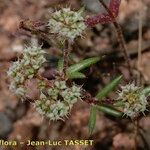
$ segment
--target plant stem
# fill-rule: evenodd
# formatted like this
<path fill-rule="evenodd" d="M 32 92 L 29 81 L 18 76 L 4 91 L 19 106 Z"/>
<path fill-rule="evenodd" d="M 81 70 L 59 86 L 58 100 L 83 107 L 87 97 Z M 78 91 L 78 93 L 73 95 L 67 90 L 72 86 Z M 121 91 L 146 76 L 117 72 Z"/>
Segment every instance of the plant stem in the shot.
<path fill-rule="evenodd" d="M 24 20 L 20 22 L 19 27 L 19 28 L 29 32 L 31 32 L 31 34 L 36 35 L 42 39 L 46 41 L 51 45 L 52 44 L 51 40 L 48 36 L 46 31 L 41 31 L 43 30 L 37 29 L 41 26 L 42 26 L 46 25 L 42 22 L 38 22 L 29 20 Z"/>
<path fill-rule="evenodd" d="M 99 0 L 102 5 L 106 10 L 110 16 L 111 18 L 112 16 L 114 26 L 116 30 L 118 37 L 118 41 L 122 50 L 123 50 L 124 56 L 125 59 L 128 66 L 129 72 L 132 77 L 132 71 L 131 67 L 130 58 L 127 52 L 127 50 L 124 39 L 122 32 L 121 26 L 119 25 L 115 18 L 114 14 L 112 13 L 104 2 L 103 0 Z"/>
<path fill-rule="evenodd" d="M 135 146 L 135 150 L 137 150 L 138 142 L 138 121 L 137 118 L 134 122 L 134 126 L 135 130 L 134 128 L 134 134 Z"/>
<path fill-rule="evenodd" d="M 142 68 L 142 21 L 143 17 L 142 14 L 143 16 L 142 12 L 143 14 L 142 9 L 139 13 L 139 28 L 138 43 L 138 57 L 137 64 L 137 68 L 139 72 L 138 71 L 137 84 L 138 85 L 142 84 L 141 83 Z"/>
<path fill-rule="evenodd" d="M 139 36 L 138 49 L 138 68 L 140 71 L 141 67 L 141 63 L 142 57 L 141 53 L 142 47 L 142 19 L 143 15 L 142 17 L 142 11 L 140 11 L 139 14 Z"/>
<path fill-rule="evenodd" d="M 52 82 L 49 80 L 45 78 L 38 74 L 37 73 L 36 78 L 42 81 L 45 81 L 46 85 L 46 86 L 51 87 L 53 86 L 53 82 Z"/>
<path fill-rule="evenodd" d="M 63 67 L 63 78 L 66 79 L 66 74 L 69 62 L 69 56 L 71 49 L 71 45 L 69 41 L 67 40 L 66 39 L 64 48 L 63 53 L 63 64 L 64 62 Z"/>

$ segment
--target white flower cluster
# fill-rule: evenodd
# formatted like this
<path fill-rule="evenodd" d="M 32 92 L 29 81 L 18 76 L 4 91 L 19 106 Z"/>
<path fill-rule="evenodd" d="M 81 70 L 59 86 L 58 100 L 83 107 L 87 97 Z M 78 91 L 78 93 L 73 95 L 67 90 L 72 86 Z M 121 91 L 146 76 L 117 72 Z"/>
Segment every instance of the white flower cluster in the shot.
<path fill-rule="evenodd" d="M 35 107 L 38 112 L 42 115 L 44 115 L 49 118 L 49 119 L 54 121 L 55 120 L 63 119 L 63 117 L 67 117 L 68 114 L 72 107 L 74 103 L 76 103 L 78 99 L 80 99 L 81 96 L 80 91 L 80 87 L 74 85 L 71 87 L 67 87 L 66 82 L 67 81 L 55 81 L 53 87 L 48 89 L 45 89 L 45 92 L 48 94 L 44 94 L 44 92 L 41 92 L 40 99 L 35 101 Z"/>
<path fill-rule="evenodd" d="M 118 100 L 121 100 L 124 104 L 123 110 L 125 115 L 126 115 L 132 118 L 137 116 L 141 111 L 143 114 L 146 109 L 147 103 L 148 105 L 147 99 L 143 92 L 142 93 L 142 88 L 141 88 L 137 86 L 136 86 L 132 83 L 133 84 L 129 84 L 121 87 L 122 89 L 122 91 L 119 91 L 118 96 L 119 94 Z"/>
<path fill-rule="evenodd" d="M 16 63 L 15 61 L 11 67 L 10 67 L 8 72 L 7 72 L 9 77 L 10 76 L 12 80 L 10 87 L 10 88 L 16 95 L 21 96 L 25 96 L 26 90 L 24 85 L 26 80 L 28 79 L 32 79 L 34 76 L 38 71 L 42 65 L 46 60 L 44 57 L 44 53 L 46 53 L 40 48 L 42 47 L 38 47 L 32 46 L 33 47 L 28 47 L 24 50 L 23 54 L 22 59 L 19 59 Z"/>
<path fill-rule="evenodd" d="M 64 8 L 61 10 L 57 11 L 52 14 L 52 18 L 49 20 L 48 27 L 50 28 L 51 32 L 52 32 L 66 38 L 71 40 L 72 41 L 78 36 L 80 36 L 84 30 L 85 30 L 86 26 L 84 22 L 84 18 L 82 16 L 82 12 L 81 10 L 77 11 L 73 11 L 69 9 L 71 8 Z"/>

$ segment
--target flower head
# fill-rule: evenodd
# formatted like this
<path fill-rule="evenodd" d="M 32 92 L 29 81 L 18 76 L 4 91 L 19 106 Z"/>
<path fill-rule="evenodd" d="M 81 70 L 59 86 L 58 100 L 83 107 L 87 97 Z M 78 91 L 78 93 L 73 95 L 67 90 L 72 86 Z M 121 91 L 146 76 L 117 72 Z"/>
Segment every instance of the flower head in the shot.
<path fill-rule="evenodd" d="M 82 11 L 78 10 L 80 11 L 73 11 L 69 9 L 71 8 L 64 8 L 60 10 L 55 12 L 52 14 L 52 18 L 49 20 L 48 27 L 50 28 L 51 32 L 52 32 L 68 39 L 72 40 L 78 36 L 80 36 L 84 30 L 85 30 L 86 26 L 84 22 L 84 19 L 81 14 L 82 14 Z"/>
<path fill-rule="evenodd" d="M 54 82 L 53 87 L 44 89 L 45 93 L 41 92 L 40 99 L 35 101 L 35 107 L 38 112 L 43 115 L 47 117 L 51 120 L 57 120 L 62 119 L 68 115 L 74 103 L 76 103 L 78 99 L 80 99 L 81 96 L 80 91 L 80 87 L 74 85 L 71 87 L 67 87 L 66 82 L 67 81 L 58 81 L 58 80 Z M 45 94 L 46 93 L 48 94 Z"/>
<path fill-rule="evenodd" d="M 40 99 L 42 100 L 37 100 L 35 104 L 36 108 L 37 111 L 42 115 L 47 116 L 45 117 L 51 118 L 49 119 L 53 121 L 58 120 L 63 118 L 63 117 L 68 115 L 69 107 L 70 106 L 65 105 L 63 102 L 59 101 L 55 102 L 57 103 L 51 104 L 51 101 L 46 99 Z"/>
<path fill-rule="evenodd" d="M 142 88 L 141 88 L 137 86 L 136 86 L 132 83 L 133 84 L 129 84 L 121 87 L 123 89 L 118 93 L 119 97 L 118 95 L 118 100 L 119 100 L 123 101 L 124 105 L 123 110 L 125 115 L 130 116 L 128 117 L 133 117 L 137 116 L 141 111 L 143 114 L 146 109 L 146 105 L 148 104 L 145 94 L 142 92 Z"/>
<path fill-rule="evenodd" d="M 9 69 L 7 73 L 10 78 L 11 76 L 11 81 L 10 89 L 16 93 L 16 95 L 20 96 L 24 96 L 26 92 L 25 93 L 25 89 L 24 85 L 26 80 L 28 79 L 32 79 L 34 76 L 38 71 L 42 65 L 46 60 L 45 61 L 44 54 L 45 53 L 40 47 L 30 46 L 32 47 L 28 47 L 24 50 L 22 59 L 19 59 L 16 63 L 15 61 Z"/>

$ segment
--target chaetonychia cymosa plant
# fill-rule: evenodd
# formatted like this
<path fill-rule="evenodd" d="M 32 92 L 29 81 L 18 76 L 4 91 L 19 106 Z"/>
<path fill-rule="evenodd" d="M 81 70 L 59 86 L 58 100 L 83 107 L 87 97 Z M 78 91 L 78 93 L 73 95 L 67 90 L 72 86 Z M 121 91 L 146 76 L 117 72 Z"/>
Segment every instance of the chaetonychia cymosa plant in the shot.
<path fill-rule="evenodd" d="M 91 27 L 99 23 L 105 23 L 116 22 L 115 18 L 117 17 L 121 0 L 111 0 L 109 6 L 105 8 L 108 9 L 108 13 L 104 13 L 93 16 L 85 17 L 85 19 L 82 15 L 84 10 L 83 8 L 78 11 L 71 10 L 70 8 L 63 8 L 53 13 L 46 26 L 50 31 L 51 33 L 56 35 L 58 39 L 61 39 L 65 44 L 63 52 L 63 57 L 58 63 L 58 73 L 54 80 L 49 80 L 41 76 L 39 72 L 46 60 L 44 56 L 46 52 L 41 47 L 31 46 L 26 48 L 23 52 L 22 57 L 18 59 L 18 61 L 13 63 L 8 72 L 8 74 L 11 79 L 10 89 L 17 95 L 25 99 L 27 95 L 27 89 L 26 82 L 33 79 L 37 80 L 37 86 L 40 94 L 38 98 L 32 103 L 37 111 L 37 112 L 53 121 L 59 120 L 63 120 L 69 115 L 72 108 L 75 103 L 79 100 L 84 101 L 91 105 L 90 117 L 89 122 L 89 128 L 91 134 L 94 130 L 96 119 L 96 115 L 97 111 L 101 111 L 110 115 L 117 117 L 123 116 L 124 114 L 132 118 L 136 116 L 141 112 L 144 113 L 145 110 L 148 103 L 147 98 L 150 92 L 150 88 L 143 89 L 132 84 L 128 84 L 121 87 L 121 91 L 118 92 L 118 98 L 111 103 L 112 104 L 107 104 L 104 99 L 118 86 L 122 78 L 122 76 L 117 77 L 102 89 L 101 89 L 95 97 L 92 97 L 90 93 L 86 92 L 82 87 L 77 85 L 73 82 L 67 82 L 73 79 L 85 78 L 85 75 L 81 71 L 86 68 L 95 63 L 99 62 L 101 58 L 99 57 L 88 58 L 70 66 L 68 62 L 70 52 L 70 48 L 73 43 L 78 36 L 82 36 L 86 29 L 86 28 Z M 44 38 L 51 35 L 48 33 L 42 32 L 36 28 L 37 24 L 33 24 L 33 22 L 29 21 L 25 23 L 21 21 L 20 28 L 30 31 L 39 35 Z M 120 41 L 123 48 L 124 48 L 124 43 L 121 36 L 117 36 L 122 39 Z M 117 34 L 121 34 L 120 30 L 119 30 Z M 125 51 L 125 57 L 127 57 L 126 50 Z M 115 23 L 115 26 L 118 27 L 118 24 Z M 105 3 L 103 6 L 105 7 Z"/>

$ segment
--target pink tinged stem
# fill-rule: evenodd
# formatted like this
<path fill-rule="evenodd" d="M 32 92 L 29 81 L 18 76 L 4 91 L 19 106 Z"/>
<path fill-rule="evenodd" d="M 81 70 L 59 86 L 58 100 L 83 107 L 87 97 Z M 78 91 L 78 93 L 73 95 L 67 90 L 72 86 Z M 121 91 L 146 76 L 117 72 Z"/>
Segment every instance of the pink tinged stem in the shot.
<path fill-rule="evenodd" d="M 103 24 L 110 23 L 114 21 L 114 20 L 110 14 L 106 13 L 101 13 L 94 16 L 91 16 L 85 19 L 85 24 L 89 27 L 95 26 L 95 25 L 100 23 Z M 119 8 L 121 1 L 122 0 L 111 0 L 109 5 L 109 9 L 113 14 L 114 17 L 117 17 L 118 16 Z"/>
<path fill-rule="evenodd" d="M 121 1 L 122 0 L 111 0 L 110 3 L 109 8 L 113 14 L 115 16 L 113 17 L 117 17 L 119 12 L 119 8 Z"/>

